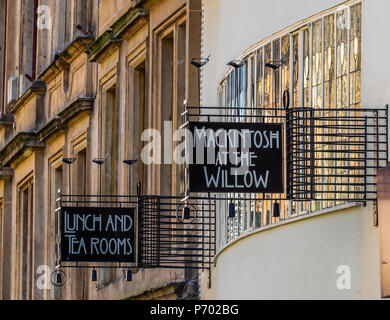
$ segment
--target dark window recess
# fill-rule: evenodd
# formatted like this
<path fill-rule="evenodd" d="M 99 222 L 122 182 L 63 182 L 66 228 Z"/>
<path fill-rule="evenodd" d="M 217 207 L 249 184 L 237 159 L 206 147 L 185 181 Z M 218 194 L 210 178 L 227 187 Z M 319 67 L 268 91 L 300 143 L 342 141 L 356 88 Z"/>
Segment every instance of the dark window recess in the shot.
<path fill-rule="evenodd" d="M 36 77 L 37 51 L 37 26 L 38 12 L 37 14 L 39 0 L 28 1 L 28 5 L 26 2 L 26 8 L 25 17 L 27 24 L 23 29 L 27 28 L 31 28 L 32 32 L 32 37 L 30 40 L 29 38 L 30 35 L 28 31 L 26 35 L 23 39 L 23 54 L 30 55 L 30 58 L 27 58 L 24 62 L 24 66 L 25 76 L 30 82 L 34 81 Z"/>

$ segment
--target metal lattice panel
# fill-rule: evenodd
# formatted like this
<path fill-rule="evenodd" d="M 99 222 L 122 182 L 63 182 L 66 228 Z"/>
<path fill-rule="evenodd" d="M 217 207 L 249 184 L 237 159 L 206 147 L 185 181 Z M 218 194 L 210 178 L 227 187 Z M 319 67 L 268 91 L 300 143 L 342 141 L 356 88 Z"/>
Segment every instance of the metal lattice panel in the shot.
<path fill-rule="evenodd" d="M 134 245 L 138 253 L 136 263 L 100 263 L 70 262 L 62 261 L 57 263 L 64 268 L 124 268 L 128 267 L 153 268 L 169 268 L 208 269 L 215 254 L 216 224 L 216 203 L 213 197 L 187 199 L 184 203 L 179 197 L 145 196 L 77 195 L 61 195 L 58 202 L 59 206 L 55 213 L 56 217 L 57 234 L 61 234 L 60 222 L 62 212 L 61 208 L 71 207 L 80 208 L 132 208 L 136 210 L 137 241 Z M 61 244 L 57 241 L 57 252 L 60 253 Z M 186 206 L 189 210 L 183 210 Z"/>
<path fill-rule="evenodd" d="M 376 170 L 387 165 L 388 161 L 387 147 L 388 143 L 388 109 L 336 109 L 295 108 L 287 111 L 287 182 L 288 198 L 296 200 L 346 200 L 355 201 L 376 199 Z"/>
<path fill-rule="evenodd" d="M 286 193 L 280 195 L 279 200 L 286 199 L 300 201 L 321 200 L 338 201 L 363 201 L 376 199 L 376 174 L 378 169 L 388 164 L 388 105 L 384 108 L 296 108 L 284 109 L 266 108 L 188 107 L 183 114 L 185 126 L 192 121 L 237 122 L 282 123 L 285 129 L 285 142 L 286 148 L 284 156 L 285 186 Z"/>
<path fill-rule="evenodd" d="M 190 210 L 187 217 L 184 210 L 185 204 L 178 198 L 173 197 L 151 196 L 142 196 L 139 210 L 139 231 L 138 235 L 139 251 L 139 266 L 143 268 L 185 268 L 204 269 L 209 267 L 215 254 L 215 240 L 216 236 L 215 221 L 215 200 L 212 198 L 198 198 L 188 199 L 186 204 Z"/>

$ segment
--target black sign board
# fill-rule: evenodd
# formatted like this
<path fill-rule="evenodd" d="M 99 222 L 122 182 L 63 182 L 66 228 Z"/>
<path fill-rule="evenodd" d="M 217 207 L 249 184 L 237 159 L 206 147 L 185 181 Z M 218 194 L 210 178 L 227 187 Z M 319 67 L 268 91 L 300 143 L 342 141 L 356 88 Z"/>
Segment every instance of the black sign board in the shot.
<path fill-rule="evenodd" d="M 125 262 L 130 263 L 135 262 L 134 208 L 106 208 L 84 207 L 61 207 L 61 261 L 66 262 Z"/>
<path fill-rule="evenodd" d="M 189 156 L 189 192 L 213 192 L 222 193 L 226 192 L 249 193 L 283 193 L 283 135 L 282 124 L 254 123 L 227 123 L 205 122 L 189 122 L 189 128 L 193 137 L 186 143 L 190 152 Z"/>

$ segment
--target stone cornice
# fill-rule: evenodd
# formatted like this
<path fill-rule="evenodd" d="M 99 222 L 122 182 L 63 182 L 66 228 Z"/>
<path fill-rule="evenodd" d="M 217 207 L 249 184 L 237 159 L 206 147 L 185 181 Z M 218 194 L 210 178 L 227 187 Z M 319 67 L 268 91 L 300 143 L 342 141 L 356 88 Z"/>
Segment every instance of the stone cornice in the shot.
<path fill-rule="evenodd" d="M 27 101 L 32 97 L 38 95 L 44 95 L 46 92 L 47 88 L 45 82 L 38 80 L 36 80 L 30 87 L 15 103 L 8 106 L 8 113 L 12 113 L 14 114 L 18 112 L 18 111 L 25 103 Z"/>
<path fill-rule="evenodd" d="M 94 98 L 78 98 L 72 102 L 63 110 L 59 113 L 57 117 L 47 123 L 40 129 L 36 132 L 20 132 L 16 135 L 13 138 L 0 152 L 0 163 L 3 165 L 8 165 L 12 163 L 22 155 L 24 160 L 27 157 L 36 149 L 45 147 L 47 145 L 43 142 L 56 133 L 66 129 L 67 122 L 76 117 L 76 116 L 85 112 L 91 112 L 93 108 Z"/>
<path fill-rule="evenodd" d="M 100 62 L 108 54 L 112 53 L 118 46 L 122 41 L 120 37 L 126 30 L 137 22 L 141 18 L 148 16 L 149 14 L 147 10 L 140 8 L 131 8 L 125 13 L 106 31 L 94 42 L 86 52 L 88 56 L 89 62 Z"/>
<path fill-rule="evenodd" d="M 103 53 L 107 53 L 109 54 L 117 48 L 119 42 L 122 42 L 122 40 L 116 38 L 112 30 L 107 30 L 98 38 L 86 52 L 88 56 L 89 61 L 92 62 L 98 62 L 102 61 L 100 59 L 103 55 Z"/>
<path fill-rule="evenodd" d="M 131 9 L 129 10 L 123 15 L 111 26 L 111 30 L 113 30 L 115 37 L 121 36 L 128 28 L 135 24 L 136 21 L 143 17 L 146 17 L 150 14 L 147 10 L 139 8 L 134 8 L 136 9 Z"/>
<path fill-rule="evenodd" d="M 56 57 L 51 64 L 43 71 L 38 75 L 38 79 L 39 79 L 47 83 L 51 81 L 54 77 L 64 70 L 69 68 L 69 64 L 81 54 L 85 52 L 93 42 L 94 38 L 91 36 L 79 36 L 62 51 L 54 56 Z"/>
<path fill-rule="evenodd" d="M 38 136 L 35 132 L 21 132 L 15 136 L 0 152 L 0 161 L 2 165 L 9 165 L 20 156 L 25 156 L 25 158 L 29 156 L 33 150 L 45 147 L 45 144 L 39 141 Z"/>
<path fill-rule="evenodd" d="M 50 121 L 44 126 L 39 130 L 38 135 L 40 141 L 44 141 L 56 133 L 64 131 L 66 127 L 59 118 L 54 118 L 54 119 Z"/>
<path fill-rule="evenodd" d="M 0 119 L 0 129 L 2 129 L 6 127 L 10 127 L 13 126 L 15 120 L 14 119 L 14 115 L 12 114 L 3 114 Z"/>
<path fill-rule="evenodd" d="M 0 170 L 0 178 L 11 177 L 15 176 L 14 175 L 14 169 L 9 167 L 1 167 Z"/>
<path fill-rule="evenodd" d="M 84 112 L 91 112 L 93 108 L 94 98 L 78 98 L 72 102 L 64 109 L 58 113 L 57 117 L 53 119 L 43 126 L 38 132 L 39 140 L 44 141 L 46 140 L 56 133 L 65 130 L 67 127 L 67 122 L 74 118 L 78 115 Z"/>
<path fill-rule="evenodd" d="M 88 112 L 92 111 L 94 102 L 94 98 L 78 98 L 67 106 L 66 108 L 61 111 L 58 115 L 62 122 L 65 123 L 79 114 L 83 112 Z"/>

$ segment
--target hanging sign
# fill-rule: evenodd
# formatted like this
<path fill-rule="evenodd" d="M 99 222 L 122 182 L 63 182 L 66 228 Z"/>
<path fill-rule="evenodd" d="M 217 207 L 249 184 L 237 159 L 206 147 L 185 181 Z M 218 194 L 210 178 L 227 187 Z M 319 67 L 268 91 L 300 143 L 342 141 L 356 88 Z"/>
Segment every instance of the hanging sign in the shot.
<path fill-rule="evenodd" d="M 283 136 L 282 124 L 256 123 L 227 123 L 205 122 L 190 122 L 189 127 L 192 137 L 187 140 L 187 150 L 191 151 L 187 154 L 189 165 L 189 192 L 248 193 L 283 193 L 283 148 L 282 144 Z"/>
<path fill-rule="evenodd" d="M 66 262 L 135 262 L 135 253 L 134 208 L 105 208 L 83 207 L 61 207 L 61 261 Z"/>

